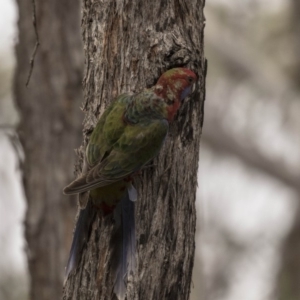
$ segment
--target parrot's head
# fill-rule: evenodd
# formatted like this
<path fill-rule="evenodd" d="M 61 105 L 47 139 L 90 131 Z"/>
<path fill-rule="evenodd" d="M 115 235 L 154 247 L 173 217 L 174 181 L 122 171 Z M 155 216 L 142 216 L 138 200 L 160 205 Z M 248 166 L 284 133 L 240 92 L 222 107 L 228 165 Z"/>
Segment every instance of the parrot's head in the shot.
<path fill-rule="evenodd" d="M 167 111 L 167 120 L 172 121 L 176 113 L 180 106 L 181 101 L 192 92 L 192 88 L 193 84 L 197 81 L 197 75 L 192 71 L 186 68 L 174 68 L 169 70 L 162 74 L 154 88 L 155 93 L 159 96 L 162 97 L 167 105 L 166 107 Z"/>

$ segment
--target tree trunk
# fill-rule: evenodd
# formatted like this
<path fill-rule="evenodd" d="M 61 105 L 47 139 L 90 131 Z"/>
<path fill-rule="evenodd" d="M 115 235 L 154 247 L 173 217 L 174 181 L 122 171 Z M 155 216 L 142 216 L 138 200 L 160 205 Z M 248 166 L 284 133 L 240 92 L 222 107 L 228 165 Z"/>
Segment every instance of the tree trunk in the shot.
<path fill-rule="evenodd" d="M 81 137 L 82 115 L 79 108 L 82 98 L 81 85 L 83 70 L 83 55 L 80 31 L 80 0 L 66 0 L 36 1 L 37 29 L 39 34 L 40 44 L 35 60 L 33 72 L 28 88 L 25 85 L 29 71 L 29 62 L 36 40 L 32 20 L 32 0 L 18 0 L 19 14 L 19 42 L 16 48 L 17 68 L 15 74 L 15 83 L 14 90 L 17 103 L 20 109 L 22 118 L 19 130 L 26 157 L 24 169 L 24 180 L 28 207 L 25 221 L 29 269 L 31 276 L 31 300 L 59 299 L 61 295 L 62 283 L 64 271 L 70 246 L 76 208 L 76 201 L 70 202 L 62 194 L 62 189 L 72 178 L 72 171 L 74 164 L 74 158 L 71 151 L 80 145 Z"/>
<path fill-rule="evenodd" d="M 299 92 L 300 76 L 300 60 L 299 56 L 300 46 L 300 22 L 299 18 L 300 8 L 300 4 L 298 0 L 291 0 L 290 6 L 291 10 L 291 15 L 290 19 L 291 23 L 291 31 L 293 35 L 292 40 L 291 47 L 293 52 L 293 56 L 292 59 L 294 60 L 293 65 L 292 74 L 292 78 L 294 82 L 294 86 Z"/>
<path fill-rule="evenodd" d="M 299 176 L 296 176 L 294 186 L 292 186 L 296 194 L 298 203 L 292 227 L 283 244 L 281 255 L 281 264 L 275 289 L 277 298 L 280 300 L 295 300 L 300 299 L 300 225 L 300 195 Z M 300 65 L 299 53 L 300 49 L 300 22 L 299 18 L 300 8 L 300 4 L 298 0 L 291 0 L 290 7 L 290 11 L 291 15 L 290 20 L 291 32 L 293 33 L 293 37 L 291 45 L 293 52 L 293 60 L 292 79 L 295 83 L 295 87 L 299 94 L 300 73 L 299 69 Z"/>
<path fill-rule="evenodd" d="M 83 106 L 86 113 L 84 124 L 84 147 L 99 117 L 109 102 L 120 93 L 127 91 L 137 92 L 143 88 L 152 86 L 163 72 L 175 66 L 186 66 L 196 71 L 200 77 L 194 96 L 184 103 L 175 121 L 171 126 L 168 136 L 158 158 L 154 160 L 153 167 L 143 171 L 142 180 L 138 186 L 138 200 L 136 209 L 137 243 L 137 268 L 133 278 L 129 278 L 127 293 L 127 299 L 189 299 L 195 244 L 195 226 L 196 222 L 195 199 L 201 128 L 203 120 L 203 103 L 205 95 L 205 61 L 203 53 L 203 39 L 204 19 L 203 12 L 204 0 L 192 0 L 188 2 L 182 0 L 162 1 L 157 0 L 149 1 L 104 1 L 85 0 L 83 4 L 82 27 L 86 61 L 86 71 L 84 81 L 85 102 Z M 113 225 L 111 216 L 102 219 L 96 218 L 87 245 L 84 250 L 80 264 L 76 271 L 69 276 L 65 286 L 63 299 L 112 299 L 113 289 L 110 271 L 110 263 L 114 260 L 110 243 Z M 70 146 L 66 153 L 70 154 Z"/>
<path fill-rule="evenodd" d="M 298 203 L 297 211 L 292 228 L 285 241 L 282 248 L 281 263 L 281 267 L 279 272 L 278 281 L 276 288 L 276 295 L 279 300 L 295 300 L 300 299 L 300 288 L 299 284 L 300 280 L 300 259 L 299 255 L 300 251 L 300 208 Z M 300 193 L 298 193 L 298 200 L 300 200 Z"/>

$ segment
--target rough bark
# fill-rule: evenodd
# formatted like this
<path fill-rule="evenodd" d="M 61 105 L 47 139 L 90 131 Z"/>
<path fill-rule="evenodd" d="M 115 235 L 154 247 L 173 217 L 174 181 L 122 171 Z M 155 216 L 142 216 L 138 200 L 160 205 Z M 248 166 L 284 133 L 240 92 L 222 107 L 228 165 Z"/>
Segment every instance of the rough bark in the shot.
<path fill-rule="evenodd" d="M 276 290 L 276 295 L 279 300 L 295 300 L 300 299 L 300 284 L 299 286 L 300 278 L 300 237 L 300 196 L 299 173 L 295 182 L 294 190 L 296 193 L 298 203 L 293 224 L 291 229 L 282 247 L 281 260 L 281 265 L 277 279 Z M 290 7 L 291 19 L 290 17 L 291 25 L 291 31 L 293 35 L 293 39 L 291 45 L 293 52 L 293 57 L 292 80 L 295 83 L 294 86 L 298 91 L 296 95 L 296 101 L 298 101 L 299 95 L 299 79 L 300 73 L 299 69 L 300 65 L 299 53 L 300 47 L 300 19 L 299 21 L 300 3 L 296 0 L 291 0 Z M 296 123 L 295 128 L 299 129 Z M 298 138 L 298 145 L 300 140 Z"/>
<path fill-rule="evenodd" d="M 298 205 L 298 209 L 295 218 L 293 226 L 283 246 L 282 252 L 282 256 L 281 269 L 278 278 L 277 290 L 279 300 L 295 300 L 299 299 L 300 295 L 300 288 L 299 284 L 300 280 L 300 259 L 299 255 L 300 247 L 300 240 L 299 236 L 300 232 L 300 210 Z"/>
<path fill-rule="evenodd" d="M 293 64 L 292 74 L 292 78 L 294 81 L 294 86 L 299 92 L 300 74 L 300 70 L 299 72 L 300 66 L 299 52 L 300 50 L 300 22 L 299 17 L 300 9 L 300 5 L 299 1 L 295 0 L 291 0 L 290 2 L 291 12 L 291 18 L 290 16 L 291 24 L 291 30 L 293 34 L 292 46 L 294 63 Z"/>
<path fill-rule="evenodd" d="M 20 109 L 22 118 L 19 130 L 26 157 L 24 169 L 24 177 L 28 208 L 25 221 L 29 270 L 31 275 L 31 300 L 59 299 L 61 294 L 64 270 L 70 245 L 76 208 L 76 202 L 68 201 L 62 194 L 62 189 L 72 178 L 72 171 L 74 164 L 74 157 L 70 151 L 79 146 L 82 139 L 81 129 L 83 116 L 79 108 L 82 98 L 83 51 L 80 30 L 80 0 L 66 0 L 36 1 L 37 29 L 39 33 L 40 45 L 35 60 L 33 72 L 28 88 L 25 85 L 29 71 L 29 62 L 35 43 L 35 36 L 32 21 L 32 0 L 18 0 L 19 16 L 18 26 L 19 32 L 19 41 L 16 47 L 17 68 L 15 74 L 15 84 L 14 89 L 16 101 Z"/>
<path fill-rule="evenodd" d="M 205 61 L 203 51 L 203 40 L 204 18 L 203 11 L 204 1 L 196 0 L 185 1 L 181 0 L 163 1 L 156 0 L 150 1 L 102 1 L 86 0 L 83 4 L 82 24 L 86 63 L 84 83 L 85 100 L 83 105 L 85 112 L 83 149 L 97 120 L 107 105 L 117 95 L 125 91 L 138 91 L 142 88 L 152 86 L 164 70 L 177 66 L 188 66 L 199 74 L 199 79 L 194 96 L 184 103 L 174 123 L 171 127 L 166 142 L 158 157 L 153 163 L 153 167 L 143 171 L 141 181 L 138 185 L 139 196 L 136 208 L 137 244 L 137 260 L 138 266 L 135 274 L 129 281 L 127 299 L 188 299 L 189 295 L 194 257 L 196 216 L 195 209 L 195 195 L 197 184 L 197 173 L 201 130 L 203 119 L 203 103 L 205 95 Z M 113 222 L 111 218 L 98 219 L 94 221 L 92 230 L 80 264 L 76 271 L 69 276 L 64 289 L 63 299 L 114 299 L 110 266 L 114 258 L 110 244 Z M 78 155 L 82 157 L 82 150 Z"/>

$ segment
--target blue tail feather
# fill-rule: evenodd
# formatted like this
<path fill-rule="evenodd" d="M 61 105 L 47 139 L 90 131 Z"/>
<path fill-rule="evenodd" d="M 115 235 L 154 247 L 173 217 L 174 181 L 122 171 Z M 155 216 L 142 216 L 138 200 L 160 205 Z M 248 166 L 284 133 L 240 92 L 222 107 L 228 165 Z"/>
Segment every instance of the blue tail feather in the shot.
<path fill-rule="evenodd" d="M 80 211 L 79 215 L 74 232 L 72 244 L 67 265 L 65 273 L 65 282 L 71 272 L 78 266 L 80 259 L 82 253 L 83 247 L 87 241 L 91 226 L 95 215 L 95 211 L 91 202 L 92 201 L 88 201 L 86 208 Z"/>
<path fill-rule="evenodd" d="M 124 300 L 126 293 L 126 283 L 128 276 L 135 271 L 136 263 L 135 259 L 136 247 L 134 205 L 137 194 L 135 188 L 131 186 L 126 193 L 114 211 L 114 215 L 116 230 L 116 237 L 113 241 L 114 255 L 114 262 L 112 265 L 112 271 L 114 278 L 114 292 L 119 300 Z M 86 208 L 80 211 L 75 230 L 65 274 L 65 282 L 70 273 L 78 267 L 82 253 L 83 248 L 88 239 L 92 223 L 96 214 L 96 210 L 93 206 L 92 202 L 88 201 Z"/>
<path fill-rule="evenodd" d="M 128 275 L 134 272 L 136 264 L 135 258 L 136 248 L 135 228 L 134 207 L 134 203 L 131 199 L 129 190 L 126 194 L 122 199 L 120 205 L 121 206 L 119 212 L 121 212 L 118 217 L 115 214 L 115 218 L 121 218 L 121 228 L 120 228 L 122 235 L 121 250 L 118 255 L 116 268 L 115 275 L 114 292 L 119 300 L 124 300 L 126 293 L 126 280 L 128 277 Z M 116 224 L 119 222 L 116 219 Z M 117 248 L 120 245 L 116 245 Z M 118 213 L 118 210 L 115 211 Z"/>

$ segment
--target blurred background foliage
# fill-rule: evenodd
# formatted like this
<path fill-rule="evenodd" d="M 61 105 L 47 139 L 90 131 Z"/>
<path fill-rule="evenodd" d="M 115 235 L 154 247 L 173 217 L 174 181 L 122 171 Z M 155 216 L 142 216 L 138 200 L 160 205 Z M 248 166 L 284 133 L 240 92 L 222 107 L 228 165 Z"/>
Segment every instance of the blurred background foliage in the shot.
<path fill-rule="evenodd" d="M 28 299 L 28 290 L 29 278 L 26 266 L 24 235 L 23 221 L 26 207 L 23 188 L 21 178 L 20 164 L 23 159 L 23 154 L 15 129 L 19 119 L 19 115 L 13 100 L 12 86 L 15 61 L 14 54 L 14 46 L 16 34 L 16 4 L 12 1 L 5 1 L 1 3 L 0 18 L 0 251 L 1 255 L 0 262 L 0 299 L 7 300 Z"/>
<path fill-rule="evenodd" d="M 218 300 L 255 300 L 270 299 L 293 300 L 300 299 L 300 226 L 299 222 L 300 178 L 300 138 L 299 63 L 299 24 L 300 6 L 297 1 L 215 1 L 207 1 L 206 11 L 207 25 L 205 33 L 205 50 L 208 61 L 207 92 L 204 125 L 201 147 L 199 175 L 199 187 L 197 200 L 199 217 L 198 228 L 197 252 L 194 274 L 194 282 L 193 299 Z"/>
<path fill-rule="evenodd" d="M 203 134 L 201 141 L 201 149 L 197 199 L 198 217 L 196 255 L 191 299 L 196 300 L 300 300 L 300 137 L 300 102 L 299 98 L 300 66 L 300 3 L 296 0 L 268 0 L 263 1 L 253 0 L 242 1 L 208 0 L 205 9 L 207 23 L 205 33 L 205 50 L 208 63 L 207 88 Z M 13 0 L 5 0 L 0 19 L 0 169 L 0 300 L 28 299 L 28 288 L 29 276 L 27 272 L 23 231 L 25 203 L 19 166 L 22 155 L 14 129 L 18 121 L 18 114 L 12 100 L 12 77 L 14 66 L 14 53 L 13 46 L 15 42 L 17 9 Z"/>

